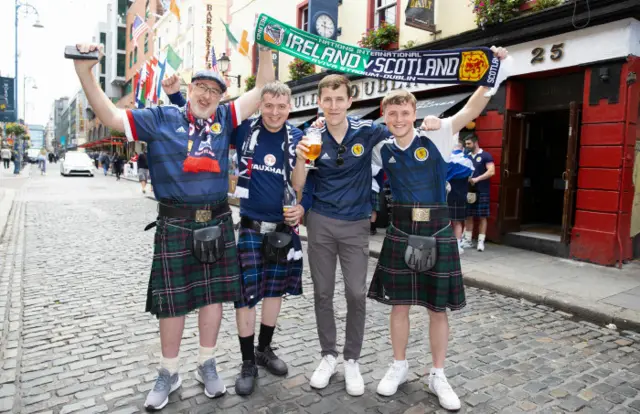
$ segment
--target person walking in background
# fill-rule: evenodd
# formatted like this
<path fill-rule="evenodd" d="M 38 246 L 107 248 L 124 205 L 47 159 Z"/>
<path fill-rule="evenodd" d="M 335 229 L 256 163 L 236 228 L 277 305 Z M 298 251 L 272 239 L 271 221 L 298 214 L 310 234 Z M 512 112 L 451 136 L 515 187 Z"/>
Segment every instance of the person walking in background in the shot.
<path fill-rule="evenodd" d="M 9 148 L 2 148 L 0 154 L 3 161 L 4 169 L 9 169 L 10 165 L 11 157 L 12 156 L 11 151 Z"/>
<path fill-rule="evenodd" d="M 102 165 L 103 171 L 105 176 L 106 176 L 109 168 L 110 162 L 109 156 L 108 156 L 106 152 L 102 152 L 100 156 L 100 162 Z"/>
<path fill-rule="evenodd" d="M 137 157 L 137 168 L 138 178 L 142 188 L 142 193 L 145 194 L 146 192 L 146 187 L 150 177 L 148 166 L 147 158 L 145 152 L 142 152 L 139 154 L 136 153 Z"/>
<path fill-rule="evenodd" d="M 464 222 L 466 218 L 467 196 L 467 191 L 469 183 L 469 179 L 474 171 L 473 163 L 469 155 L 465 155 L 462 141 L 458 141 L 454 146 L 448 165 L 447 176 L 447 181 L 450 186 L 450 190 L 447 196 L 447 201 L 449 209 L 449 215 L 458 244 L 459 253 L 461 254 L 465 251 L 462 246 L 463 228 Z"/>
<path fill-rule="evenodd" d="M 41 175 L 46 175 L 46 157 L 47 153 L 45 149 L 41 147 L 38 157 L 38 166 L 41 171 Z"/>

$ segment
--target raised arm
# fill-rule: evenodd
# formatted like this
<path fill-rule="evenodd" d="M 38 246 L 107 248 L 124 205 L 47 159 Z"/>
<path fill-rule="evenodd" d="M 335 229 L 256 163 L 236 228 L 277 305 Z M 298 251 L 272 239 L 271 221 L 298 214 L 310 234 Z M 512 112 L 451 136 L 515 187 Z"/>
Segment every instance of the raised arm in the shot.
<path fill-rule="evenodd" d="M 272 60 L 271 48 L 259 46 L 259 65 L 256 80 L 256 86 L 250 91 L 245 93 L 237 99 L 236 106 L 240 108 L 240 117 L 242 121 L 248 118 L 259 109 L 262 89 L 266 84 L 275 80 L 275 73 Z"/>
<path fill-rule="evenodd" d="M 98 119 L 107 127 L 113 130 L 124 132 L 124 125 L 123 112 L 117 108 L 102 90 L 99 85 L 92 72 L 92 68 L 99 62 L 103 55 L 103 46 L 95 44 L 80 44 L 76 46 L 81 53 L 89 53 L 99 49 L 100 55 L 98 60 L 74 60 L 75 69 L 87 99 Z"/>

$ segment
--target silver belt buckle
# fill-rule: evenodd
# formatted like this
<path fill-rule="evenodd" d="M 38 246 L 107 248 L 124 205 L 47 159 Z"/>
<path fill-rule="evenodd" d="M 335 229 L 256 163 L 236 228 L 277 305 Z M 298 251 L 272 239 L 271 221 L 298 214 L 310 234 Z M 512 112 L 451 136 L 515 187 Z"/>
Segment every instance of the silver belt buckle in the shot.
<path fill-rule="evenodd" d="M 196 210 L 195 216 L 195 220 L 196 222 L 201 223 L 211 221 L 212 217 L 212 211 L 210 210 Z"/>
<path fill-rule="evenodd" d="M 265 234 L 269 232 L 275 231 L 276 227 L 277 227 L 277 223 L 263 222 L 262 221 L 260 228 L 260 232 L 261 234 Z"/>
<path fill-rule="evenodd" d="M 413 208 L 412 211 L 412 221 L 419 222 L 429 222 L 430 220 L 430 208 Z"/>

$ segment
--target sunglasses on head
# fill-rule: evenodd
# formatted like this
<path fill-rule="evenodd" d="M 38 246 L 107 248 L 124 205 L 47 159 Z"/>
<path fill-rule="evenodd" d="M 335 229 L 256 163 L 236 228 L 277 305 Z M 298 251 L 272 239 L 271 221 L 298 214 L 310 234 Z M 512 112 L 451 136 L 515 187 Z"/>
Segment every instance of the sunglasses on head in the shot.
<path fill-rule="evenodd" d="M 346 147 L 344 145 L 340 145 L 337 152 L 338 156 L 336 162 L 338 166 L 342 166 L 344 164 L 344 160 L 342 156 L 346 151 Z"/>

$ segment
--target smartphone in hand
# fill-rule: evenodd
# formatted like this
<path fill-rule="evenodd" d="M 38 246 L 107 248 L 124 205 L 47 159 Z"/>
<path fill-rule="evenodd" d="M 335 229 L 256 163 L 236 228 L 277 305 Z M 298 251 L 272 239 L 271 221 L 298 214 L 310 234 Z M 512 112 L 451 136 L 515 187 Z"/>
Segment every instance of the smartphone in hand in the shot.
<path fill-rule="evenodd" d="M 99 50 L 95 50 L 91 52 L 87 53 L 82 53 L 78 50 L 76 46 L 66 46 L 65 49 L 65 55 L 64 53 L 65 58 L 75 60 L 99 60 Z"/>

